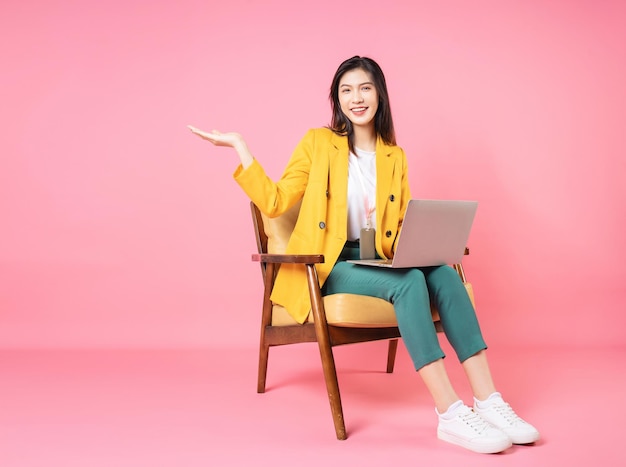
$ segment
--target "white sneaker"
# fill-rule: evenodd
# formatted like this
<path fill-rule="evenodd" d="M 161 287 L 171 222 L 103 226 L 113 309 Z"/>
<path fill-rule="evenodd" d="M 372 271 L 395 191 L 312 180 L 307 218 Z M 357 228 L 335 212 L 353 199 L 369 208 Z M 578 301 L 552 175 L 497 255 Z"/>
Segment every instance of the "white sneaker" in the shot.
<path fill-rule="evenodd" d="M 482 402 L 475 400 L 474 411 L 494 426 L 506 433 L 514 444 L 529 444 L 538 440 L 540 436 L 537 429 L 519 417 L 513 410 L 508 403 L 503 400 L 500 394 L 496 392 L 489 397 L 486 401 Z"/>
<path fill-rule="evenodd" d="M 462 405 L 455 412 L 453 417 L 449 419 L 439 416 L 439 421 L 437 433 L 439 439 L 454 444 L 458 445 L 478 453 L 497 453 L 505 450 L 512 445 L 510 438 L 503 432 L 488 423 L 468 406 Z"/>

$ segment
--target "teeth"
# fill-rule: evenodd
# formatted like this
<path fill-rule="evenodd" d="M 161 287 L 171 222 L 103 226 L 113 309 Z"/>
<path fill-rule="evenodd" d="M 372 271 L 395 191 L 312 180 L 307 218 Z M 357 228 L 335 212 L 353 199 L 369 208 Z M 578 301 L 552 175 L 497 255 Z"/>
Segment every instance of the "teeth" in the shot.
<path fill-rule="evenodd" d="M 358 108 L 355 108 L 351 109 L 355 112 L 358 112 L 366 110 L 366 108 L 362 107 Z"/>

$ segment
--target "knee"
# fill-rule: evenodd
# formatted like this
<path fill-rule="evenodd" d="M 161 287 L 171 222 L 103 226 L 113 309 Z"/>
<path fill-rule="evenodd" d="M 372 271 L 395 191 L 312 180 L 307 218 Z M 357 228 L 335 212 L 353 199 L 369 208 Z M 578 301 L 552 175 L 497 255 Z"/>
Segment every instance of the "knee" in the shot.
<path fill-rule="evenodd" d="M 427 283 L 423 272 L 418 269 L 405 269 L 393 271 L 396 272 L 394 279 L 394 285 L 390 287 L 390 300 L 395 306 L 404 303 L 408 305 L 408 309 L 413 310 L 420 307 L 422 303 L 424 310 L 430 311 L 430 301 Z M 398 314 L 400 308 L 396 307 L 396 313 Z"/>
<path fill-rule="evenodd" d="M 464 289 L 463 285 L 457 272 L 451 266 L 439 266 L 428 272 L 426 279 L 429 289 L 436 292 L 448 293 L 459 290 Z"/>
<path fill-rule="evenodd" d="M 452 267 L 445 265 L 433 268 L 428 274 L 428 281 L 430 282 L 443 284 L 454 283 L 460 283 L 460 278 L 458 274 Z"/>
<path fill-rule="evenodd" d="M 407 283 L 425 283 L 425 275 L 423 271 L 415 268 L 409 269 L 404 269 L 402 273 L 403 277 L 403 281 Z"/>
<path fill-rule="evenodd" d="M 406 269 L 401 271 L 397 278 L 398 285 L 401 289 L 408 290 L 416 290 L 423 291 L 427 290 L 427 286 L 426 279 L 424 274 L 421 270 L 417 269 Z"/>

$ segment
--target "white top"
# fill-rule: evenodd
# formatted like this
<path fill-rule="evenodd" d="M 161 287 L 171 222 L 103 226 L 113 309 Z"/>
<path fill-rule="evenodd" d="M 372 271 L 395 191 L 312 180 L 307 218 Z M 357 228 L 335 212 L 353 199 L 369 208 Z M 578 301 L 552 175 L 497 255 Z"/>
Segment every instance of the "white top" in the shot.
<path fill-rule="evenodd" d="M 376 200 L 376 153 L 372 152 L 364 151 L 358 148 L 354 148 L 356 154 L 350 152 L 349 156 L 348 179 L 348 230 L 347 234 L 348 240 L 354 241 L 360 238 L 360 229 L 368 227 L 368 213 L 370 222 L 369 227 L 375 228 L 376 220 L 375 206 Z"/>

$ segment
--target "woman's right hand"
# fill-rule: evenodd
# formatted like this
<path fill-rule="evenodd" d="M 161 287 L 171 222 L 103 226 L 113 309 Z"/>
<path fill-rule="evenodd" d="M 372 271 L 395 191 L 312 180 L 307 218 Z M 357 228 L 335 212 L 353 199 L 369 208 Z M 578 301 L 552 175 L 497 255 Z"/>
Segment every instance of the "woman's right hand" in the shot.
<path fill-rule="evenodd" d="M 216 130 L 212 130 L 211 132 L 207 132 L 199 129 L 189 124 L 188 127 L 193 133 L 217 146 L 222 146 L 235 147 L 239 144 L 245 144 L 243 138 L 240 134 L 232 132 L 226 133 L 222 133 Z"/>
<path fill-rule="evenodd" d="M 188 128 L 195 134 L 201 138 L 210 142 L 215 146 L 232 147 L 237 151 L 244 169 L 248 167 L 252 162 L 253 158 L 248 149 L 244 139 L 239 133 L 232 132 L 224 133 L 214 130 L 207 132 L 199 129 L 189 124 Z"/>

